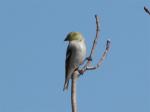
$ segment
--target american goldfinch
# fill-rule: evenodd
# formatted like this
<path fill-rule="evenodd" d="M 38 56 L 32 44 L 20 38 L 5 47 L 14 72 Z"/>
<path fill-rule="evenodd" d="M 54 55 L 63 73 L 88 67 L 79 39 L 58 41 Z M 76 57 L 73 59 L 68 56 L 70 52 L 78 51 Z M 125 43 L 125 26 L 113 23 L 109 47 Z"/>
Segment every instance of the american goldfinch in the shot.
<path fill-rule="evenodd" d="M 86 55 L 86 46 L 85 41 L 81 33 L 77 32 L 70 32 L 67 36 L 64 41 L 69 41 L 69 43 L 67 49 L 66 55 L 65 66 L 65 78 L 64 89 L 62 90 L 66 90 L 68 89 L 69 81 L 71 78 L 73 74 L 73 72 L 79 68 L 79 64 L 80 66 L 83 62 L 84 58 Z"/>

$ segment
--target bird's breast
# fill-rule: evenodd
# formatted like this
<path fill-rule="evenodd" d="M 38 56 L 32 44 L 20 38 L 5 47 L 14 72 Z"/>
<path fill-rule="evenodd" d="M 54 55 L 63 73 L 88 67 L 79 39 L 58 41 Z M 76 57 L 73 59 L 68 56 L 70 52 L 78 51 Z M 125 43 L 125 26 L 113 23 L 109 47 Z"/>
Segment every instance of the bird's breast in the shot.
<path fill-rule="evenodd" d="M 75 63 L 80 64 L 81 64 L 85 57 L 86 53 L 86 46 L 84 41 L 79 41 L 81 42 L 77 41 L 76 43 L 76 41 L 71 44 L 73 44 L 73 48 L 72 52 L 73 50 L 72 54 L 73 52 L 72 56 L 74 57 L 72 57 L 75 62 Z"/>

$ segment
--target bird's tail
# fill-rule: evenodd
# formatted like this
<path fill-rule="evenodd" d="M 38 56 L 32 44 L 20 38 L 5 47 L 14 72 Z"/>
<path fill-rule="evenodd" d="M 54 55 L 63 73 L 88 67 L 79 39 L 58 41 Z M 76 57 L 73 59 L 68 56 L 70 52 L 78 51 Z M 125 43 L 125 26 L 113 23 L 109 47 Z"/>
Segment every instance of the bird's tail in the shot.
<path fill-rule="evenodd" d="M 63 91 L 68 90 L 69 82 L 70 81 L 66 79 L 64 85 Z"/>

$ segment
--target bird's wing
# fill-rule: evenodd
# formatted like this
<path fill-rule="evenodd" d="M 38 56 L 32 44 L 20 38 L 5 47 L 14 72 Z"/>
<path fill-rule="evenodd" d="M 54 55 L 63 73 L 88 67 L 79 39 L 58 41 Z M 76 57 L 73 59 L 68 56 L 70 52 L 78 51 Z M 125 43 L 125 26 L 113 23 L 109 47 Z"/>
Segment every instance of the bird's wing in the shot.
<path fill-rule="evenodd" d="M 71 61 L 70 63 L 71 59 L 72 52 L 70 46 L 68 46 L 66 54 L 65 68 L 65 78 L 67 79 L 69 74 L 70 74 Z"/>

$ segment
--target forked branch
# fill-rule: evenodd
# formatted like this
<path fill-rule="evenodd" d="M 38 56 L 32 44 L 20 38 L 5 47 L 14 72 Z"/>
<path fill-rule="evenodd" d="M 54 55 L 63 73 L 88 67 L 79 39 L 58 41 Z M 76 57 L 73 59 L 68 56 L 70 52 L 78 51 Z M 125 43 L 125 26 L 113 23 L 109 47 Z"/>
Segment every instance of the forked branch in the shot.
<path fill-rule="evenodd" d="M 87 65 L 86 70 L 94 70 L 101 66 L 102 63 L 106 57 L 107 54 L 110 48 L 110 40 L 107 40 L 106 44 L 106 48 L 105 51 L 104 51 L 102 56 L 96 66 L 88 66 Z"/>
<path fill-rule="evenodd" d="M 82 74 L 83 74 L 88 70 L 93 70 L 99 68 L 106 57 L 107 54 L 110 48 L 110 40 L 107 40 L 106 45 L 105 51 L 104 51 L 102 56 L 98 62 L 97 65 L 93 66 L 90 66 L 92 61 L 92 56 L 94 53 L 96 46 L 99 36 L 100 29 L 99 24 L 99 18 L 96 14 L 95 16 L 96 22 L 96 35 L 94 40 L 93 43 L 89 57 L 85 59 L 86 61 L 86 62 L 82 69 L 80 70 L 75 71 L 72 78 L 72 82 L 71 93 L 71 100 L 72 108 L 72 112 L 77 112 L 77 100 L 76 96 L 77 98 L 76 91 L 76 81 L 77 77 L 81 75 Z"/>
<path fill-rule="evenodd" d="M 88 61 L 86 63 L 80 71 L 79 69 L 79 76 L 85 73 L 87 69 L 88 70 L 93 70 L 99 68 L 106 57 L 108 52 L 110 48 L 110 40 L 107 40 L 106 44 L 106 48 L 102 56 L 97 64 L 98 65 L 92 66 L 91 67 L 92 58 L 92 54 L 93 56 L 96 46 L 97 42 L 99 38 L 100 29 L 99 24 L 99 18 L 96 14 L 95 16 L 96 22 L 96 35 L 94 40 L 93 43 L 89 57 L 86 59 Z"/>

